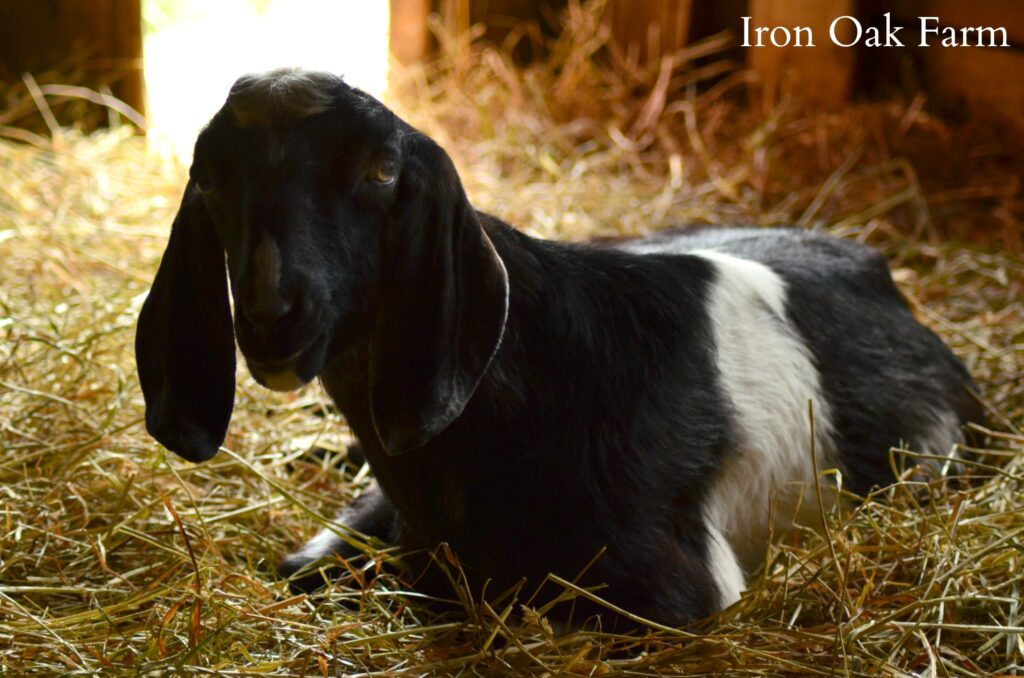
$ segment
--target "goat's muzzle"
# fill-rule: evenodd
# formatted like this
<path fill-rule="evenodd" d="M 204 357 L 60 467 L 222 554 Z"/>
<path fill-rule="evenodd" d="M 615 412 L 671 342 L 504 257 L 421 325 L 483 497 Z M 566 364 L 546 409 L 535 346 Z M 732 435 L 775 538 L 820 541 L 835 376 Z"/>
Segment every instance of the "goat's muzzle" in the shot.
<path fill-rule="evenodd" d="M 273 390 L 282 391 L 295 390 L 315 378 L 322 366 L 327 333 L 322 309 L 324 305 L 312 290 L 293 295 L 262 295 L 253 303 L 242 303 L 236 314 L 235 326 L 238 344 L 255 379 L 262 385 Z"/>

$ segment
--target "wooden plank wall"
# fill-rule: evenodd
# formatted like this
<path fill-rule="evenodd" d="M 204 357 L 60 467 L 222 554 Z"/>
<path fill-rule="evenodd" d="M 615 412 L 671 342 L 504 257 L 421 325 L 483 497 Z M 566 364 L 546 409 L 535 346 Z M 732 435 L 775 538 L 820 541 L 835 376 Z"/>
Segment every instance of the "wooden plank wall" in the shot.
<path fill-rule="evenodd" d="M 915 56 L 923 88 L 939 103 L 962 110 L 968 114 L 1000 118 L 1024 130 L 1024 3 L 1019 0 L 986 0 L 982 2 L 964 2 L 960 0 L 899 0 L 883 4 L 912 31 L 920 16 L 938 16 L 942 25 L 954 27 L 1005 26 L 1011 48 L 958 47 L 952 48 L 933 47 L 915 49 Z"/>
<path fill-rule="evenodd" d="M 890 91 L 904 84 L 899 80 L 910 67 L 928 92 L 942 102 L 964 101 L 972 110 L 983 111 L 996 107 L 1024 120 L 1024 78 L 1007 78 L 1007 74 L 1024 72 L 1024 2 L 1020 0 L 987 0 L 981 3 L 958 0 L 719 0 L 712 2 L 688 0 L 607 0 L 606 17 L 616 43 L 630 58 L 641 62 L 673 52 L 714 30 L 730 29 L 740 42 L 743 26 L 740 17 L 749 15 L 752 26 L 809 26 L 815 34 L 815 47 L 747 47 L 740 52 L 756 77 L 755 100 L 771 105 L 784 90 L 825 106 L 841 106 L 859 93 L 855 88 L 869 84 L 871 90 L 887 78 Z M 898 50 L 844 48 L 829 40 L 829 27 L 834 18 L 846 15 L 859 17 L 866 27 L 887 12 L 907 26 L 902 36 L 913 35 L 913 25 L 919 15 L 939 16 L 945 26 L 1005 25 L 1017 49 L 943 48 L 918 49 L 910 45 Z M 515 19 L 533 19 L 564 7 L 565 0 L 392 0 L 394 53 L 402 63 L 420 58 L 430 52 L 424 18 L 430 11 L 438 11 L 448 24 L 463 30 L 478 22 L 506 26 Z M 411 40 L 404 16 L 421 28 Z"/>
<path fill-rule="evenodd" d="M 613 38 L 630 60 L 642 63 L 652 59 L 657 60 L 663 55 L 674 53 L 688 44 L 694 4 L 693 0 L 649 0 L 645 2 L 627 2 L 610 0 L 607 5 L 605 18 L 610 26 Z"/>
<path fill-rule="evenodd" d="M 485 25 L 487 39 L 499 45 L 510 33 L 524 22 L 531 21 L 548 28 L 548 20 L 564 7 L 567 0 L 389 0 L 391 16 L 390 35 L 392 55 L 399 64 L 407 65 L 430 55 L 437 47 L 437 42 L 428 25 L 428 18 L 432 13 L 439 16 L 446 30 L 458 34 L 467 30 L 474 24 Z"/>
<path fill-rule="evenodd" d="M 96 88 L 109 87 L 114 95 L 140 112 L 145 110 L 141 0 L 61 0 L 57 2 L 33 0 L 0 0 L 0 81 L 19 83 L 23 72 L 38 72 L 58 67 L 67 72 L 81 70 L 84 81 L 71 83 Z"/>
<path fill-rule="evenodd" d="M 724 27 L 738 33 L 740 25 L 738 10 L 751 12 L 755 22 L 814 25 L 817 32 L 826 35 L 832 17 L 853 12 L 854 0 L 754 0 L 726 3 L 736 16 L 725 18 L 718 4 L 712 6 L 691 0 L 607 0 L 605 14 L 613 39 L 628 59 L 640 63 L 676 52 L 692 41 L 693 25 Z M 392 51 L 399 63 L 410 63 L 427 55 L 436 47 L 428 34 L 426 19 L 430 12 L 438 13 L 446 25 L 462 32 L 478 21 L 488 24 L 488 38 L 499 38 L 515 20 L 536 20 L 561 8 L 566 3 L 555 0 L 390 0 L 392 15 Z M 816 100 L 830 104 L 841 103 L 848 96 L 853 78 L 854 50 L 845 50 L 828 44 L 814 49 L 773 49 L 750 50 L 749 61 L 763 84 L 761 91 L 767 101 L 772 101 L 779 87 L 785 85 L 799 86 Z M 715 14 L 710 22 L 700 20 Z"/>
<path fill-rule="evenodd" d="M 1020 0 L 989 0 L 973 3 L 962 0 L 729 0 L 728 6 L 688 0 L 607 0 L 606 17 L 614 39 L 623 52 L 639 62 L 669 54 L 702 36 L 694 30 L 726 27 L 741 36 L 740 11 L 751 17 L 751 25 L 811 26 L 816 36 L 816 47 L 746 48 L 742 53 L 760 83 L 760 100 L 771 104 L 783 87 L 823 105 L 840 106 L 856 94 L 858 65 L 876 66 L 870 50 L 837 47 L 828 40 L 828 26 L 836 16 L 851 15 L 876 19 L 887 11 L 910 26 L 920 15 L 936 15 L 949 26 L 1005 25 L 1014 49 L 938 48 L 895 50 L 887 59 L 910 60 L 926 90 L 940 101 L 961 102 L 973 112 L 1002 111 L 1024 124 L 1024 78 L 1011 77 L 1024 71 L 1024 3 Z M 108 85 L 118 98 L 142 112 L 145 98 L 142 65 L 141 0 L 0 0 L 0 81 L 19 82 L 21 73 L 71 64 L 84 71 L 87 84 L 97 88 Z M 426 19 L 434 11 L 450 25 L 464 31 L 477 22 L 487 24 L 487 37 L 500 42 L 518 21 L 530 20 L 551 28 L 551 19 L 569 0 L 389 0 L 392 13 L 391 29 L 392 51 L 398 62 L 409 63 L 427 56 L 436 46 Z M 889 62 L 870 77 L 898 79 L 903 63 Z"/>
<path fill-rule="evenodd" d="M 771 106 L 781 89 L 793 89 L 809 100 L 826 105 L 840 105 L 849 99 L 854 74 L 856 50 L 838 46 L 828 38 L 830 26 L 836 17 L 855 14 L 854 0 L 803 0 L 797 3 L 790 0 L 749 0 L 748 14 L 751 27 L 790 27 L 802 26 L 810 28 L 814 37 L 814 47 L 802 46 L 772 47 L 746 47 L 747 63 L 758 76 L 760 98 L 767 105 Z M 742 33 L 742 25 L 738 17 L 735 31 Z"/>

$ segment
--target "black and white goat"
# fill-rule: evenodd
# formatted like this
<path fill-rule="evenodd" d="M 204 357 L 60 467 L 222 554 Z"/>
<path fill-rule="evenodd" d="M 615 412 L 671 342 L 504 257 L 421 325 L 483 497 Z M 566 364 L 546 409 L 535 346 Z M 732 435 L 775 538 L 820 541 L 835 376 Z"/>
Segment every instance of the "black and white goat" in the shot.
<path fill-rule="evenodd" d="M 738 599 L 745 573 L 762 558 L 773 514 L 784 520 L 814 495 L 813 448 L 819 468 L 840 468 L 847 488 L 861 492 L 892 479 L 887 450 L 898 444 L 945 456 L 960 438 L 960 426 L 977 413 L 970 375 L 939 339 L 913 319 L 880 255 L 858 244 L 800 230 L 722 229 L 681 231 L 604 247 L 537 240 L 471 207 L 447 153 L 376 100 L 331 75 L 292 70 L 240 78 L 196 144 L 191 176 L 157 276 L 138 322 L 137 359 L 150 433 L 165 446 L 193 462 L 212 458 L 224 439 L 233 406 L 236 340 L 255 379 L 273 390 L 293 389 L 319 377 L 360 440 L 378 483 L 341 517 L 349 527 L 417 551 L 450 543 L 473 585 L 499 591 L 523 578 L 538 583 L 549 571 L 572 578 L 603 550 L 581 584 L 608 584 L 602 595 L 625 609 L 676 625 L 709 614 Z M 282 573 L 290 574 L 328 554 L 352 554 L 335 534 L 325 531 L 283 562 Z M 232 320 L 227 284 L 236 303 Z"/>

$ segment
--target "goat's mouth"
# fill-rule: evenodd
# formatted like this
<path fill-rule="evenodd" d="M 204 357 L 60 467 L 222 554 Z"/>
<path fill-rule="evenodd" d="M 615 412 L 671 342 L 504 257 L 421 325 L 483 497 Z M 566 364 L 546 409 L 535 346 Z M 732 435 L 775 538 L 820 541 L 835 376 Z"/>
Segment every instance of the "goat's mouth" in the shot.
<path fill-rule="evenodd" d="M 310 380 L 304 380 L 293 370 L 289 369 L 267 370 L 250 365 L 250 372 L 258 383 L 271 390 L 282 392 L 297 390 L 306 384 Z"/>
<path fill-rule="evenodd" d="M 324 361 L 325 345 L 318 338 L 284 359 L 266 361 L 256 360 L 246 357 L 246 361 L 250 372 L 258 383 L 269 389 L 277 391 L 291 391 L 302 387 L 314 379 L 321 370 Z"/>

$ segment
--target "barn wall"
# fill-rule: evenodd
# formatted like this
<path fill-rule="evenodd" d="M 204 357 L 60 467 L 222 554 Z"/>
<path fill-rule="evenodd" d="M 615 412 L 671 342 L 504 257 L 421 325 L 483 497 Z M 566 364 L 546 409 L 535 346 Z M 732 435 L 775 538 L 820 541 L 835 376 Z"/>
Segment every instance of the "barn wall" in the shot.
<path fill-rule="evenodd" d="M 895 74 L 912 72 L 918 81 L 913 84 L 928 92 L 935 101 L 946 107 L 967 115 L 1001 118 L 1024 130 L 1024 42 L 1024 3 L 1019 0 L 991 0 L 969 3 L 958 0 L 901 0 L 886 2 L 879 0 L 865 0 L 864 9 L 877 15 L 890 11 L 894 21 L 904 26 L 911 39 L 906 42 L 918 42 L 918 16 L 939 16 L 942 25 L 957 28 L 980 26 L 1005 26 L 1011 46 L 1007 48 L 958 47 L 954 48 L 933 47 L 927 48 L 912 47 L 902 51 L 901 62 L 887 64 L 876 59 L 875 71 Z M 867 85 L 872 84 L 870 78 L 865 78 Z"/>
<path fill-rule="evenodd" d="M 0 0 L 0 82 L 19 83 L 23 72 L 35 73 L 55 69 L 65 73 L 80 72 L 82 81 L 71 83 L 99 89 L 108 86 L 114 95 L 140 112 L 144 112 L 145 104 L 141 4 L 139 0 Z"/>
<path fill-rule="evenodd" d="M 432 14 L 438 17 L 447 31 L 461 33 L 476 25 L 485 26 L 485 38 L 496 44 L 501 44 L 527 22 L 531 22 L 543 32 L 552 33 L 558 14 L 566 5 L 569 0 L 389 0 L 391 16 L 391 53 L 400 64 L 410 64 L 427 57 L 437 49 L 438 41 L 428 25 L 428 19 Z M 532 56 L 528 44 L 518 44 L 515 53 L 523 61 Z"/>
<path fill-rule="evenodd" d="M 606 8 L 606 17 L 614 38 L 630 58 L 642 63 L 677 51 L 688 44 L 694 5 L 693 0 L 648 0 L 644 2 L 609 2 Z M 700 11 L 699 2 L 696 10 Z"/>
<path fill-rule="evenodd" d="M 815 47 L 786 47 L 742 48 L 730 54 L 746 62 L 756 76 L 753 101 L 772 104 L 784 90 L 821 105 L 837 107 L 859 97 L 925 90 L 938 105 L 964 108 L 969 113 L 999 117 L 1024 127 L 1024 78 L 1007 77 L 1009 73 L 1024 73 L 1024 3 L 1019 0 L 987 0 L 983 4 L 956 0 L 630 0 L 606 0 L 606 16 L 615 44 L 634 60 L 658 59 L 700 39 L 723 30 L 732 31 L 739 46 L 742 28 L 741 16 L 751 16 L 751 25 L 811 26 L 817 39 Z M 550 27 L 550 17 L 565 6 L 565 0 L 391 0 L 393 12 L 393 51 L 406 64 L 426 55 L 437 46 L 429 40 L 425 16 L 436 11 L 448 26 L 463 30 L 476 23 L 487 23 L 489 38 L 499 40 L 517 20 L 538 21 Z M 888 11 L 897 25 L 906 25 L 902 35 L 912 37 L 917 16 L 939 16 L 945 26 L 1006 26 L 1013 46 L 1007 49 L 957 48 L 915 48 L 913 36 L 902 49 L 841 48 L 828 39 L 831 20 L 844 15 L 856 16 L 865 27 L 880 25 Z"/>
<path fill-rule="evenodd" d="M 774 0 L 750 0 L 747 10 L 751 34 L 759 27 L 805 27 L 811 29 L 814 39 L 814 47 L 796 45 L 783 47 L 771 46 L 746 48 L 747 63 L 759 76 L 759 92 L 768 104 L 772 104 L 778 90 L 791 84 L 799 86 L 801 93 L 818 102 L 831 105 L 841 104 L 850 98 L 857 50 L 840 47 L 827 38 L 833 20 L 838 17 L 855 13 L 855 0 L 813 0 L 797 3 Z M 740 34 L 742 23 L 737 16 L 733 30 Z M 749 43 L 757 46 L 758 40 L 751 36 Z"/>
<path fill-rule="evenodd" d="M 606 17 L 616 44 L 636 60 L 657 59 L 725 27 L 740 36 L 742 15 L 750 16 L 753 25 L 811 25 L 819 39 L 816 48 L 746 48 L 739 53 L 759 78 L 761 100 L 771 102 L 783 86 L 821 104 L 836 106 L 868 94 L 920 87 L 937 103 L 964 108 L 969 113 L 1001 116 L 1024 127 L 1024 78 L 1007 77 L 1024 71 L 1024 3 L 1019 0 L 988 0 L 982 4 L 952 0 L 724 0 L 713 2 L 686 0 L 607 0 Z M 19 83 L 22 73 L 55 69 L 66 73 L 79 70 L 82 83 L 96 88 L 109 87 L 116 96 L 141 112 L 145 107 L 140 0 L 0 0 L 0 82 Z M 426 56 L 437 47 L 427 23 L 431 12 L 440 15 L 447 26 L 466 31 L 473 24 L 485 24 L 488 38 L 501 43 L 517 25 L 527 20 L 547 31 L 556 29 L 554 18 L 569 0 L 389 0 L 392 12 L 391 47 L 397 60 L 406 64 Z M 936 15 L 950 26 L 1005 25 L 1014 46 L 1006 49 L 944 48 L 881 50 L 837 48 L 826 39 L 830 19 L 847 13 L 859 17 L 865 25 L 878 24 L 885 11 L 912 30 L 917 16 Z"/>

